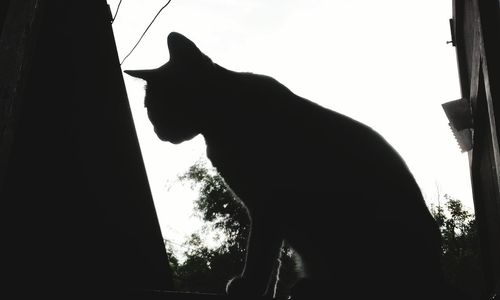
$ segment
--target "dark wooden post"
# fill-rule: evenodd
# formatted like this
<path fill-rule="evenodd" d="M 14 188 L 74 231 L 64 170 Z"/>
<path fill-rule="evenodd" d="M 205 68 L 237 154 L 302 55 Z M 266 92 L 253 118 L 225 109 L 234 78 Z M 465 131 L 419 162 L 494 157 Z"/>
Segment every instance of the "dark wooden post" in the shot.
<path fill-rule="evenodd" d="M 141 290 L 172 290 L 172 278 L 129 107 L 110 22 L 108 6 L 104 0 L 87 1 L 67 0 L 11 0 L 0 42 L 0 211 L 2 246 L 0 250 L 0 268 L 2 275 L 2 294 L 13 293 L 27 299 L 33 296 L 70 299 L 82 295 L 98 299 L 105 294 L 121 294 Z"/>
<path fill-rule="evenodd" d="M 478 4 L 479 16 L 480 35 L 482 42 L 480 45 L 481 57 L 481 68 L 483 72 L 484 88 L 484 96 L 486 104 L 488 124 L 490 128 L 490 145 L 488 153 L 492 162 L 490 168 L 490 174 L 492 183 L 489 188 L 492 190 L 490 197 L 483 200 L 484 204 L 484 208 L 487 212 L 486 221 L 488 229 L 484 235 L 488 235 L 489 258 L 489 268 L 491 283 L 491 288 L 495 290 L 496 298 L 500 297 L 500 145 L 500 61 L 500 2 L 488 0 L 477 0 Z"/>
<path fill-rule="evenodd" d="M 499 147 L 500 119 L 500 58 L 499 54 L 500 30 L 500 2 L 491 0 L 453 0 L 453 39 L 456 46 L 458 66 L 463 100 L 469 108 L 472 119 L 470 123 L 472 135 L 472 148 L 469 153 L 476 219 L 478 224 L 486 283 L 488 291 L 492 294 L 500 292 L 500 151 Z"/>
<path fill-rule="evenodd" d="M 31 58 L 38 31 L 38 23 L 39 17 L 37 13 L 38 0 L 32 0 L 30 1 L 2 1 L 0 5 L 0 64 L 1 68 L 0 75 L 0 194 L 3 188 L 11 149 L 15 133 L 15 127 L 17 123 L 18 110 L 20 109 L 22 102 L 22 97 L 26 76 L 29 71 L 31 63 Z"/>

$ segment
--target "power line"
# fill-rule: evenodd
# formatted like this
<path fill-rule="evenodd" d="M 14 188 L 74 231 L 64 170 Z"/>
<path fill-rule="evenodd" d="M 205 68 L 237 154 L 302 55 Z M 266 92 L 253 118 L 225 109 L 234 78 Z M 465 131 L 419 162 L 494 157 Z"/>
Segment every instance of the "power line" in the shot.
<path fill-rule="evenodd" d="M 115 20 L 118 14 L 118 12 L 120 8 L 122 1 L 123 0 L 120 0 L 118 4 L 113 17 L 111 22 L 112 24 Z"/>
<path fill-rule="evenodd" d="M 139 44 L 149 29 L 155 21 L 156 19 L 163 10 L 164 9 L 169 5 L 172 0 L 168 0 L 168 1 L 157 13 L 149 24 L 137 42 L 131 50 L 124 58 L 121 62 L 120 65 L 122 65 L 126 59 L 130 56 Z"/>

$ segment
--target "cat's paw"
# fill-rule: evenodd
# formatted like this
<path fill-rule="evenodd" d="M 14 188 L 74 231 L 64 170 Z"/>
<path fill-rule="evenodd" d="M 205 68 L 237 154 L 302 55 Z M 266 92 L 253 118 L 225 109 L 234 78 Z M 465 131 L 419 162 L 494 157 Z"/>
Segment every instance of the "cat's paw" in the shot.
<path fill-rule="evenodd" d="M 228 281 L 226 288 L 226 293 L 231 296 L 261 296 L 266 292 L 264 290 L 252 281 L 240 276 L 237 276 Z"/>

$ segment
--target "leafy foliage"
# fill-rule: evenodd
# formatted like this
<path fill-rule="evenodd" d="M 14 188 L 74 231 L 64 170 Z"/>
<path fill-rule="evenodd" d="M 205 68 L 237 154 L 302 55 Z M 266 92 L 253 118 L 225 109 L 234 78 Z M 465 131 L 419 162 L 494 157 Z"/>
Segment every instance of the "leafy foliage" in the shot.
<path fill-rule="evenodd" d="M 247 212 L 242 204 L 236 197 L 232 191 L 228 189 L 222 177 L 216 173 L 216 171 L 207 167 L 203 162 L 199 162 L 189 168 L 189 171 L 179 178 L 185 181 L 190 181 L 193 185 L 193 187 L 198 189 L 200 193 L 200 197 L 195 202 L 195 210 L 200 213 L 203 220 L 207 222 L 213 222 L 213 227 L 224 231 L 236 243 L 242 245 L 244 242 L 244 236 L 248 233 L 249 227 L 249 220 Z"/>
<path fill-rule="evenodd" d="M 240 270 L 242 261 L 241 256 L 237 249 L 233 249 L 232 246 L 228 247 L 220 247 L 215 249 L 211 249 L 204 245 L 201 238 L 198 234 L 193 234 L 187 243 L 190 250 L 185 252 L 187 259 L 181 264 L 171 264 L 174 274 L 175 283 L 178 290 L 187 291 L 217 293 L 224 293 L 226 282 L 235 274 Z"/>
<path fill-rule="evenodd" d="M 195 211 L 207 223 L 205 231 L 209 232 L 218 231 L 224 236 L 221 245 L 211 250 L 204 242 L 199 234 L 193 234 L 184 246 L 188 249 L 185 253 L 186 259 L 181 265 L 171 252 L 171 266 L 173 270 L 177 288 L 182 291 L 189 291 L 215 293 L 225 293 L 225 287 L 228 280 L 240 273 L 243 268 L 246 249 L 246 241 L 250 228 L 250 220 L 246 209 L 231 190 L 226 185 L 222 177 L 214 170 L 207 166 L 202 162 L 198 162 L 189 169 L 184 175 L 180 176 L 181 181 L 190 182 L 193 188 L 199 190 L 199 197 L 195 202 Z M 296 263 L 293 257 L 293 251 L 285 245 L 282 250 L 281 260 L 282 270 L 280 274 L 280 284 L 276 296 L 287 294 L 292 282 L 296 279 L 295 268 Z"/>
<path fill-rule="evenodd" d="M 236 199 L 234 195 L 226 186 L 221 176 L 201 162 L 191 167 L 179 180 L 191 183 L 193 188 L 199 190 L 199 197 L 195 202 L 195 209 L 198 214 L 207 224 L 206 231 L 220 231 L 223 235 L 223 243 L 214 250 L 205 245 L 201 236 L 204 232 L 192 235 L 185 245 L 188 250 L 184 252 L 186 259 L 182 264 L 171 264 L 176 281 L 177 289 L 184 291 L 189 291 L 215 293 L 224 293 L 227 281 L 241 272 L 244 263 L 246 240 L 249 230 L 249 218 L 245 207 Z"/>
<path fill-rule="evenodd" d="M 479 239 L 478 232 L 474 215 L 465 209 L 461 201 L 448 195 L 444 195 L 445 200 L 444 207 L 440 205 L 431 207 L 431 211 L 439 226 L 442 238 L 442 264 L 444 273 L 449 283 L 471 296 L 475 299 L 479 299 L 484 293 L 484 286 L 483 275 L 479 253 Z"/>

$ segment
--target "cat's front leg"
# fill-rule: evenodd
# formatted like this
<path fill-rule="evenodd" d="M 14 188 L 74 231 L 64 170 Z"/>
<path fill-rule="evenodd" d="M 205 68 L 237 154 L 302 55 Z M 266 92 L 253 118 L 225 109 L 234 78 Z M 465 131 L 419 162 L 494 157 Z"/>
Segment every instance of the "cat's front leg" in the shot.
<path fill-rule="evenodd" d="M 229 295 L 254 296 L 259 296 L 266 295 L 271 296 L 273 288 L 269 286 L 272 281 L 271 276 L 276 267 L 283 239 L 282 235 L 280 234 L 274 221 L 263 218 L 253 217 L 252 222 L 251 230 L 247 245 L 247 251 L 245 265 L 244 269 L 241 275 L 236 277 L 229 281 L 226 290 Z"/>

